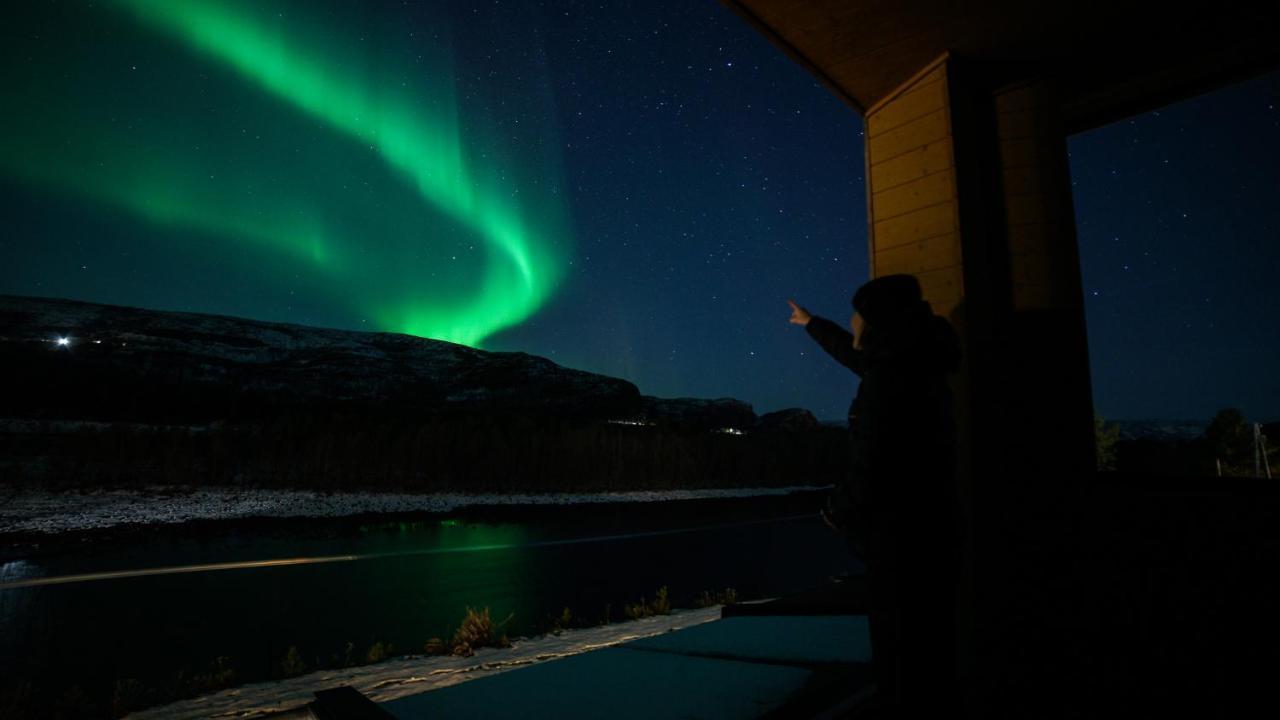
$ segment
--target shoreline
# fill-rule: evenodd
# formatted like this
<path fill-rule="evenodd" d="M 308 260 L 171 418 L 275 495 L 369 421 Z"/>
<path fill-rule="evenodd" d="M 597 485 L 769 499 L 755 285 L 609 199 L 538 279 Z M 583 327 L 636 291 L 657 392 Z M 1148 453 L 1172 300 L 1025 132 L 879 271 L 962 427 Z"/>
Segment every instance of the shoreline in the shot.
<path fill-rule="evenodd" d="M 132 720 L 218 718 L 254 718 L 283 717 L 314 700 L 314 691 L 348 684 L 373 701 L 380 703 L 461 683 L 466 681 L 685 628 L 720 619 L 722 606 L 716 605 L 705 608 L 674 610 L 669 614 L 527 638 L 514 638 L 510 649 L 481 648 L 471 657 L 414 655 L 397 657 L 378 663 L 341 669 L 317 671 L 293 679 L 244 685 L 131 713 L 125 717 Z"/>
<path fill-rule="evenodd" d="M 486 507 L 573 506 L 600 504 L 648 503 L 781 496 L 825 490 L 825 486 L 806 486 L 614 492 L 519 494 L 327 492 L 303 490 L 248 489 L 228 487 L 196 488 L 177 486 L 156 486 L 138 489 L 99 489 L 90 491 L 0 490 L 0 555 L 6 556 L 48 546 L 62 546 L 155 530 L 200 530 L 225 527 L 232 524 L 311 519 L 363 518 L 382 519 L 439 514 Z"/>

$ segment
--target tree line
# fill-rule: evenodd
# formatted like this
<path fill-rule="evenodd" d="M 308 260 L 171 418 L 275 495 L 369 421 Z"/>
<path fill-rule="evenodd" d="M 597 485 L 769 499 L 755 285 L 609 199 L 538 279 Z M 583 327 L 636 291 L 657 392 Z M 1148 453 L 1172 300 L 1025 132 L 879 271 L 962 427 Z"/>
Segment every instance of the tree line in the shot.
<path fill-rule="evenodd" d="M 1095 415 L 1095 434 L 1098 469 L 1104 471 L 1190 476 L 1267 477 L 1269 466 L 1271 478 L 1280 476 L 1280 423 L 1256 424 L 1248 421 L 1242 411 L 1236 408 L 1225 408 L 1218 411 L 1198 438 L 1164 440 L 1153 438 L 1123 438 L 1120 426 Z"/>

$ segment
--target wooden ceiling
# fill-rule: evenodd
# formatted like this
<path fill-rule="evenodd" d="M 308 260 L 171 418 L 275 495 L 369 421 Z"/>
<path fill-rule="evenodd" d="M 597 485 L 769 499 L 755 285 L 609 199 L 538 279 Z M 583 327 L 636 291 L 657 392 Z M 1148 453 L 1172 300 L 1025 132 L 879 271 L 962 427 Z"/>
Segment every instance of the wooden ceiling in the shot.
<path fill-rule="evenodd" d="M 1261 2 L 1148 2 L 1068 3 L 1055 0 L 722 0 L 862 113 L 928 63 L 948 51 L 954 57 L 1031 68 L 1053 80 L 1061 90 L 1069 129 L 1076 133 L 1280 67 L 1280 4 L 1273 0 Z"/>

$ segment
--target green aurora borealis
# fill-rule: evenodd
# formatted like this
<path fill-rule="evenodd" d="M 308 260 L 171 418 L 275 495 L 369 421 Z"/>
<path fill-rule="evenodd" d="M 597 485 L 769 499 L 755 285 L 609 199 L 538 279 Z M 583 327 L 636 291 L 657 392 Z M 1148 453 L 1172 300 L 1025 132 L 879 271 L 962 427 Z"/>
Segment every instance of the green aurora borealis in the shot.
<path fill-rule="evenodd" d="M 492 98 L 459 97 L 446 19 L 432 41 L 408 37 L 393 17 L 365 15 L 357 3 L 335 5 L 165 0 L 112 0 L 104 6 L 50 7 L 23 46 L 9 50 L 24 63 L 6 62 L 5 90 L 13 110 L 4 112 L 0 172 L 49 192 L 80 197 L 185 247 L 181 251 L 233 259 L 240 267 L 275 282 L 294 284 L 387 330 L 475 345 L 496 331 L 522 322 L 543 306 L 563 278 L 572 243 L 558 185 L 560 172 L 555 127 L 502 126 L 485 112 Z M 525 97 L 501 97 L 502 104 L 551 102 L 534 78 Z"/>

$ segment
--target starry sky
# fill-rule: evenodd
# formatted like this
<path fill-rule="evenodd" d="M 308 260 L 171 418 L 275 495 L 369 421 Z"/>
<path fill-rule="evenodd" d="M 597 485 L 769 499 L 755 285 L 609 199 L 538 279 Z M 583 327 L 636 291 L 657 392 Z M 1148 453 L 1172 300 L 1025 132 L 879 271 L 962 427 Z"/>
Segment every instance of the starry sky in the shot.
<path fill-rule="evenodd" d="M 1206 420 L 1223 407 L 1239 407 L 1251 421 L 1280 421 L 1280 71 L 1276 72 L 1070 138 L 1069 149 L 1086 306 L 1095 409 L 1106 418 L 1129 419 L 1149 418 Z"/>
<path fill-rule="evenodd" d="M 7 227 L 0 239 L 0 291 L 337 327 L 403 332 L 549 357 L 564 365 L 626 378 L 654 396 L 740 397 L 762 412 L 800 405 L 824 419 L 841 419 L 856 382 L 787 321 L 786 297 L 844 323 L 852 290 L 868 277 L 861 120 L 799 67 L 717 2 L 487 2 L 102 0 L 29 3 L 0 30 L 7 112 L 0 113 L 0 201 Z M 1273 360 L 1280 354 L 1280 206 L 1280 81 L 1274 74 L 1071 139 L 1070 149 L 1085 284 L 1096 405 L 1109 418 L 1203 418 L 1230 404 L 1256 419 L 1280 419 L 1280 385 Z"/>

